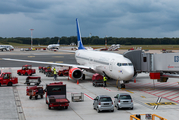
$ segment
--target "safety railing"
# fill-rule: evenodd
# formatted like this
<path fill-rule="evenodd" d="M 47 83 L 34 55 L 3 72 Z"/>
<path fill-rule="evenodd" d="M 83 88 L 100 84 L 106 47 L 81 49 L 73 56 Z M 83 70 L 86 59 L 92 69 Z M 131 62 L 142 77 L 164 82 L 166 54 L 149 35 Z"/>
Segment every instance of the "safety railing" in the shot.
<path fill-rule="evenodd" d="M 159 118 L 161 120 L 168 120 L 164 118 L 155 114 L 133 114 L 135 115 L 130 115 L 130 120 L 159 120 L 155 118 Z M 142 119 L 143 118 L 145 119 Z"/>

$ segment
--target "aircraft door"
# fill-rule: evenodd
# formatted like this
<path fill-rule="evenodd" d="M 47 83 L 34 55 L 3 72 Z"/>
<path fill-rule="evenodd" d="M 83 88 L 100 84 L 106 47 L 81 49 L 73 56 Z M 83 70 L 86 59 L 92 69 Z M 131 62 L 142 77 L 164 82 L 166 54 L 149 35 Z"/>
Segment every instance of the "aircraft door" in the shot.
<path fill-rule="evenodd" d="M 111 61 L 110 59 L 109 66 L 109 70 L 112 71 L 113 67 L 114 59 L 112 59 Z"/>

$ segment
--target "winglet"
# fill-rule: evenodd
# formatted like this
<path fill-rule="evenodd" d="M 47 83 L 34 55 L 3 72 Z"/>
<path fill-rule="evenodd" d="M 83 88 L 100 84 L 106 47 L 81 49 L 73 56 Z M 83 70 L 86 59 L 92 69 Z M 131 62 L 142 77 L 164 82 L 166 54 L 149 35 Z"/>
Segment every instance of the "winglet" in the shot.
<path fill-rule="evenodd" d="M 78 19 L 76 17 L 76 21 L 77 31 L 77 35 L 78 45 L 78 49 L 85 49 L 85 47 L 84 47 L 81 39 L 81 35 L 79 25 Z"/>

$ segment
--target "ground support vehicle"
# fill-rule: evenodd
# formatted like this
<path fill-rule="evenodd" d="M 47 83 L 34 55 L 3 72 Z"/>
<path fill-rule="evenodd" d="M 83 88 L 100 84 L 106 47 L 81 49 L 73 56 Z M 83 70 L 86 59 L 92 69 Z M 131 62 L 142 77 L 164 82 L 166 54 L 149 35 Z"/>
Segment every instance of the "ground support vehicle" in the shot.
<path fill-rule="evenodd" d="M 26 95 L 29 96 L 29 100 L 30 98 L 31 100 L 34 95 L 35 99 L 37 99 L 39 95 L 42 99 L 43 97 L 44 93 L 45 95 L 45 90 L 44 92 L 43 87 L 40 87 L 34 86 L 32 87 L 27 87 L 26 91 Z"/>
<path fill-rule="evenodd" d="M 42 73 L 46 74 L 46 70 L 51 70 L 51 66 L 46 66 L 42 68 Z"/>
<path fill-rule="evenodd" d="M 84 101 L 84 93 L 71 93 L 71 98 L 72 102 L 79 102 Z"/>
<path fill-rule="evenodd" d="M 11 72 L 2 72 L 0 78 L 0 86 L 3 85 L 12 86 L 13 84 L 17 84 L 18 82 L 18 78 L 16 77 L 12 77 L 12 76 Z"/>
<path fill-rule="evenodd" d="M 92 78 L 92 82 L 93 86 L 96 86 L 94 87 L 99 86 L 103 86 L 103 76 L 99 74 L 98 75 L 97 73 L 93 75 Z"/>
<path fill-rule="evenodd" d="M 39 66 L 39 72 L 42 72 L 43 68 L 42 66 Z"/>
<path fill-rule="evenodd" d="M 56 108 L 63 108 L 67 109 L 69 105 L 70 101 L 66 98 L 66 86 L 67 85 L 63 84 L 63 82 L 54 82 L 56 83 L 51 83 L 48 85 L 46 85 L 46 90 L 45 88 L 46 94 L 46 104 L 48 104 L 48 109 L 51 109 L 51 107 Z"/>
<path fill-rule="evenodd" d="M 69 74 L 69 69 L 62 69 L 64 70 L 59 70 L 58 73 L 59 76 L 68 76 Z"/>
<path fill-rule="evenodd" d="M 20 75 L 22 75 L 31 76 L 31 75 L 36 73 L 36 70 L 31 68 L 33 67 L 30 65 L 23 65 L 22 68 L 23 69 L 17 70 L 17 74 Z"/>
<path fill-rule="evenodd" d="M 30 83 L 36 83 L 34 84 L 38 86 L 41 82 L 41 77 L 37 76 L 35 77 L 29 76 L 26 78 L 26 82 L 24 84 L 30 85 Z"/>
<path fill-rule="evenodd" d="M 46 76 L 49 77 L 53 77 L 54 75 L 53 71 L 50 69 L 46 69 L 45 72 Z"/>

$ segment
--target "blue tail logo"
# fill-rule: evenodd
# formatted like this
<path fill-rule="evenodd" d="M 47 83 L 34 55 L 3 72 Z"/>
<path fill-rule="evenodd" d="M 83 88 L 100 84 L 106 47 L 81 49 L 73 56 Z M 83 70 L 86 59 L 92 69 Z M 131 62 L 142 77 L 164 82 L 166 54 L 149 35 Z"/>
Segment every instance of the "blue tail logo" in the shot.
<path fill-rule="evenodd" d="M 76 18 L 77 31 L 77 35 L 78 45 L 78 49 L 85 49 L 85 47 L 84 47 L 81 39 L 81 35 L 79 25 L 78 19 Z"/>
<path fill-rule="evenodd" d="M 59 46 L 60 42 L 60 38 L 57 43 Z"/>

